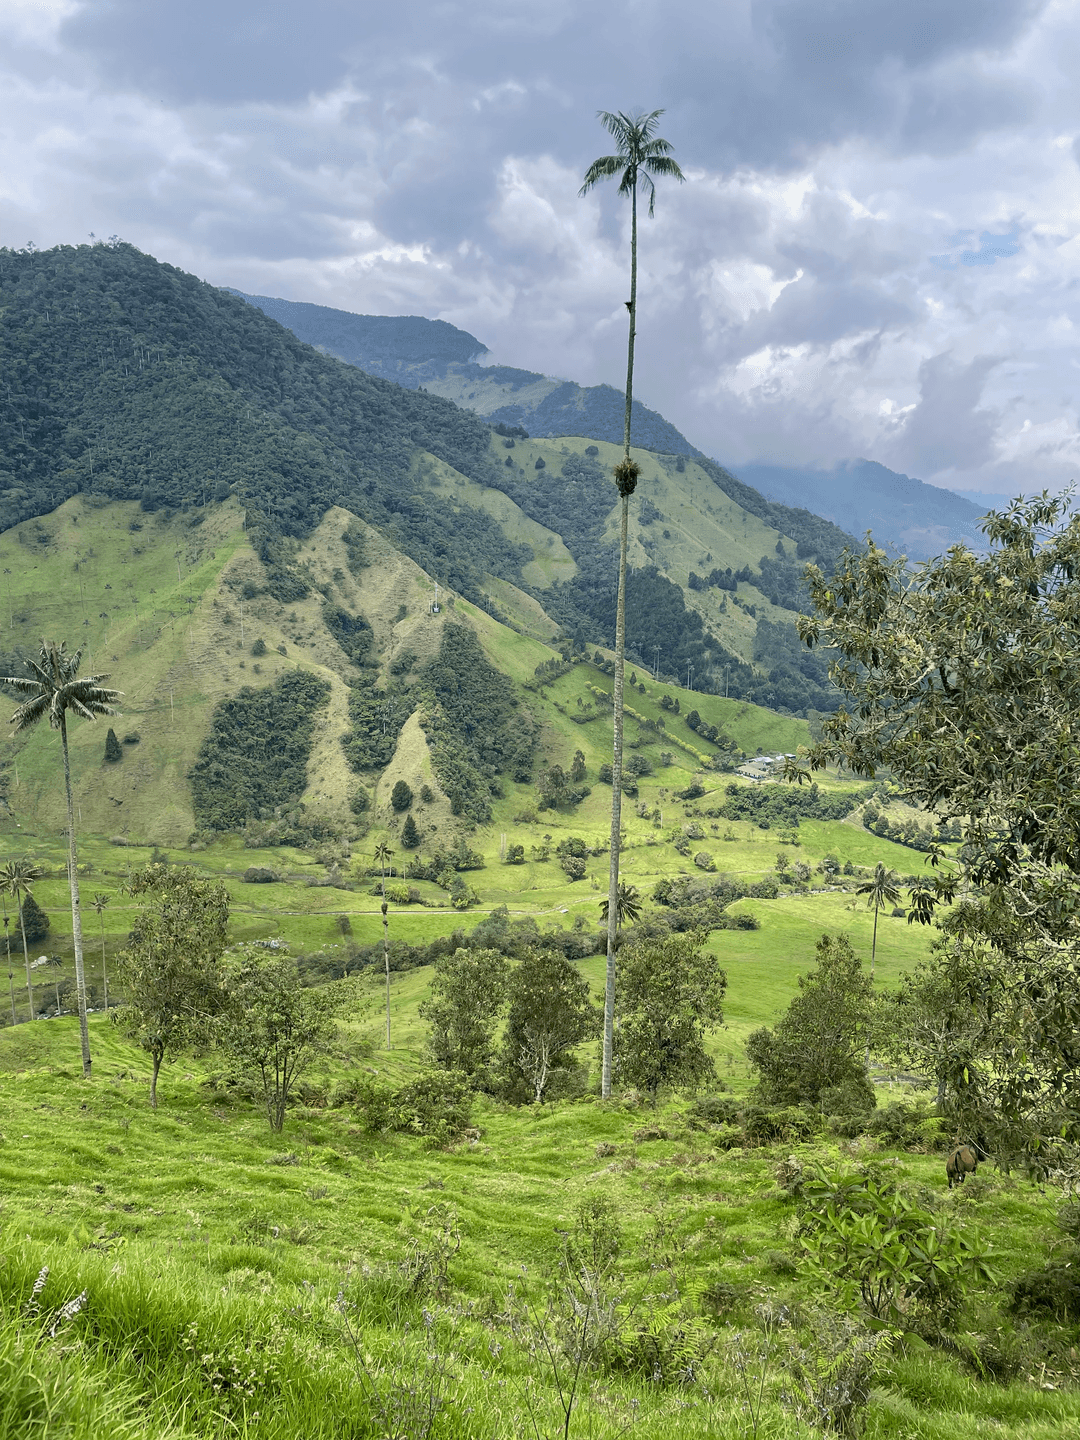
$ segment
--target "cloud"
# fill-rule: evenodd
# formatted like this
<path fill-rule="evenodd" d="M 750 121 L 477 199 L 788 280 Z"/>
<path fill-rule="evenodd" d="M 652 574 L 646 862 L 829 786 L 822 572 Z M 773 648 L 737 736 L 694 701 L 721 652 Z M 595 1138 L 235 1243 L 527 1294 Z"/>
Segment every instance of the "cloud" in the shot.
<path fill-rule="evenodd" d="M 686 186 L 660 185 L 655 220 L 642 219 L 637 393 L 718 458 L 825 462 L 857 454 L 989 489 L 1017 477 L 1057 485 L 1079 458 L 1074 395 L 1080 315 L 1080 170 L 1074 157 L 1073 75 L 1080 62 L 1080 19 L 1070 5 L 1012 0 L 641 0 L 613 11 L 607 0 L 417 0 L 411 7 L 360 7 L 346 0 L 231 0 L 11 0 L 0 15 L 8 45 L 0 74 L 0 127 L 11 162 L 0 182 L 5 242 L 47 244 L 113 232 L 216 283 L 370 313 L 416 313 L 447 319 L 480 336 L 498 360 L 591 382 L 623 383 L 629 210 L 608 185 L 579 201 L 581 175 L 610 142 L 594 118 L 597 108 L 665 107 L 662 125 L 689 177 Z"/>

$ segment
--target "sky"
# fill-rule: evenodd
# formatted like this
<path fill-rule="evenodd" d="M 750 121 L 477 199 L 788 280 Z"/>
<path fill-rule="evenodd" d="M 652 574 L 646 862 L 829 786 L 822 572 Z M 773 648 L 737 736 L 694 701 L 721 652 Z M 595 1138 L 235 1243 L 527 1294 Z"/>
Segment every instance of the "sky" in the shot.
<path fill-rule="evenodd" d="M 781 0 L 421 0 L 395 5 L 339 0 L 4 0 L 0 7 L 0 244 L 42 247 L 116 235 L 215 284 L 374 314 L 417 314 L 461 325 L 489 346 L 490 360 L 589 383 L 625 383 L 630 208 L 611 183 L 578 197 L 588 164 L 611 149 L 597 110 L 664 110 L 659 125 L 687 179 L 658 183 L 655 219 L 641 218 L 636 395 L 723 463 L 829 464 L 861 455 L 949 488 L 1016 494 L 1080 479 L 1077 389 L 1080 367 L 1080 7 L 1071 0 Z"/>

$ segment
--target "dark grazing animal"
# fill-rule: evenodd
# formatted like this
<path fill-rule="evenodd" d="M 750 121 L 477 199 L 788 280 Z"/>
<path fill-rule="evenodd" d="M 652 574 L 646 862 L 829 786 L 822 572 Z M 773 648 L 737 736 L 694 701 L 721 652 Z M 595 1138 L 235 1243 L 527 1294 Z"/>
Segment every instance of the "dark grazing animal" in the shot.
<path fill-rule="evenodd" d="M 979 1158 L 975 1146 L 965 1143 L 955 1145 L 950 1151 L 946 1161 L 946 1168 L 950 1191 L 955 1183 L 963 1184 L 967 1174 L 976 1172 Z"/>

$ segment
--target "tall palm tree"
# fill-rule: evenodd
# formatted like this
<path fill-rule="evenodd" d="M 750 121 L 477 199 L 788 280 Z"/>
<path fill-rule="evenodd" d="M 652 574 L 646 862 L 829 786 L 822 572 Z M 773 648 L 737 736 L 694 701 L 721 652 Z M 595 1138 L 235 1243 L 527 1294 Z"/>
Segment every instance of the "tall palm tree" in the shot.
<path fill-rule="evenodd" d="M 107 893 L 99 892 L 94 894 L 92 901 L 92 905 L 98 916 L 101 935 L 103 984 L 105 1013 L 108 1014 L 108 989 L 106 969 L 106 963 L 105 940 L 103 922 L 103 911 L 109 903 L 111 896 Z"/>
<path fill-rule="evenodd" d="M 31 894 L 31 882 L 40 877 L 41 872 L 37 866 L 27 859 L 13 860 L 7 862 L 0 873 L 0 882 L 3 886 L 5 893 L 11 895 L 17 903 L 23 949 L 30 1016 L 31 1021 L 36 1019 L 23 909 L 23 898 Z"/>
<path fill-rule="evenodd" d="M 879 861 L 876 865 L 871 879 L 857 889 L 857 895 L 867 895 L 867 906 L 874 905 L 874 921 L 870 979 L 873 984 L 875 970 L 878 917 L 880 909 L 885 904 L 896 905 L 900 897 L 898 885 L 899 875 Z M 869 1069 L 870 1055 L 869 1038 L 866 1047 L 865 1064 Z"/>
<path fill-rule="evenodd" d="M 624 425 L 624 458 L 615 469 L 616 484 L 621 500 L 619 573 L 617 599 L 613 709 L 614 723 L 608 925 L 602 1075 L 602 1096 L 610 1097 L 615 1005 L 615 955 L 617 938 L 623 732 L 623 682 L 625 643 L 625 593 L 629 499 L 635 489 L 640 471 L 630 452 L 637 285 L 637 212 L 639 184 L 649 198 L 649 216 L 654 214 L 655 190 L 654 175 L 685 180 L 667 141 L 654 134 L 662 109 L 648 113 L 598 112 L 598 118 L 616 141 L 616 153 L 598 158 L 589 168 L 579 194 L 585 195 L 602 180 L 619 177 L 618 193 L 631 198 L 631 276 L 627 371 Z"/>
<path fill-rule="evenodd" d="M 16 1011 L 14 998 L 13 975 L 10 952 L 10 945 L 9 918 L 6 905 L 6 891 L 2 892 L 3 909 L 4 941 L 8 968 L 9 992 L 13 1027 L 17 1022 Z"/>
<path fill-rule="evenodd" d="M 386 868 L 395 852 L 389 846 L 385 838 L 375 845 L 374 857 L 380 863 L 381 885 L 381 908 L 384 937 L 384 959 L 386 994 L 386 1048 L 391 1049 L 390 984 L 390 977 L 388 943 L 388 908 L 385 888 Z"/>
<path fill-rule="evenodd" d="M 874 905 L 874 925 L 872 945 L 871 972 L 870 977 L 873 982 L 875 968 L 877 927 L 879 911 L 886 903 L 894 907 L 900 899 L 900 891 L 898 887 L 899 877 L 896 872 L 886 867 L 883 862 L 878 861 L 870 881 L 857 888 L 857 895 L 867 895 L 867 906 Z"/>
<path fill-rule="evenodd" d="M 8 677 L 2 681 L 30 697 L 15 713 L 11 720 L 16 732 L 29 729 L 47 716 L 51 728 L 60 731 L 68 818 L 68 864 L 83 1072 L 85 1079 L 91 1074 L 91 1059 L 89 1045 L 75 828 L 67 731 L 67 712 L 91 721 L 102 715 L 116 715 L 114 704 L 123 693 L 102 687 L 100 682 L 110 677 L 103 675 L 77 677 L 82 651 L 67 654 L 64 643 L 43 640 L 38 659 L 25 661 L 34 678 Z"/>

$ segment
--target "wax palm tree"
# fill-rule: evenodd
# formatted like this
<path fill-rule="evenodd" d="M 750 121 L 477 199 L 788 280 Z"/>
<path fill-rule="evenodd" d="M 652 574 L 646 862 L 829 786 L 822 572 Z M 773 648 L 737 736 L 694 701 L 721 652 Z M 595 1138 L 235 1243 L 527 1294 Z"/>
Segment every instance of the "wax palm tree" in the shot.
<path fill-rule="evenodd" d="M 390 974 L 388 944 L 388 908 L 385 888 L 386 868 L 394 853 L 385 839 L 377 843 L 374 853 L 375 859 L 380 863 L 381 885 L 381 908 L 384 938 L 384 959 L 386 994 L 386 1048 L 391 1049 L 390 984 Z"/>
<path fill-rule="evenodd" d="M 635 491 L 639 470 L 630 452 L 637 285 L 637 218 L 638 186 L 649 196 L 649 216 L 654 215 L 655 189 L 654 176 L 664 176 L 683 181 L 685 177 L 671 154 L 671 144 L 654 133 L 663 109 L 644 114 L 598 112 L 598 118 L 616 141 L 617 153 L 599 158 L 589 167 L 579 194 L 585 195 L 602 180 L 619 177 L 619 193 L 631 198 L 631 274 L 627 371 L 624 425 L 624 455 L 614 474 L 621 501 L 619 574 L 617 597 L 613 707 L 614 722 L 608 926 L 602 1074 L 602 1096 L 610 1097 L 615 1000 L 615 952 L 617 939 L 623 733 L 623 681 L 625 642 L 625 593 L 629 496 Z"/>
<path fill-rule="evenodd" d="M 638 888 L 620 879 L 618 890 L 616 921 L 617 928 L 620 932 L 625 922 L 636 923 L 642 912 L 642 905 Z M 599 903 L 602 923 L 607 924 L 611 897 L 606 897 Z"/>
<path fill-rule="evenodd" d="M 898 886 L 899 876 L 879 861 L 870 880 L 857 888 L 857 895 L 867 895 L 867 906 L 874 905 L 874 923 L 870 977 L 873 982 L 875 968 L 877 927 L 879 911 L 886 903 L 894 907 L 900 899 L 900 891 Z"/>
<path fill-rule="evenodd" d="M 104 1008 L 108 1015 L 108 990 L 106 966 L 105 937 L 103 923 L 103 912 L 109 903 L 111 896 L 107 893 L 100 892 L 93 894 L 92 905 L 98 916 L 101 935 L 103 985 L 104 997 Z"/>
<path fill-rule="evenodd" d="M 880 909 L 885 904 L 895 906 L 899 900 L 898 875 L 879 861 L 876 865 L 871 879 L 857 889 L 857 895 L 867 895 L 867 906 L 874 905 L 874 921 L 870 979 L 873 984 L 875 970 L 878 917 Z M 868 1069 L 870 1060 L 869 1038 L 866 1047 L 865 1063 Z"/>
<path fill-rule="evenodd" d="M 13 975 L 10 952 L 10 936 L 9 927 L 10 919 L 7 912 L 6 899 L 6 891 L 2 891 L 0 895 L 2 899 L 5 949 L 8 967 L 9 993 L 13 1027 L 17 1022 L 16 1011 L 14 998 Z"/>
<path fill-rule="evenodd" d="M 59 1016 L 61 1009 L 61 1005 L 59 987 L 59 972 L 63 967 L 63 960 L 58 955 L 53 955 L 49 957 L 49 966 L 54 969 L 54 981 L 56 1004 L 56 1012 Z"/>
<path fill-rule="evenodd" d="M 31 1021 L 35 1019 L 33 992 L 23 911 L 23 898 L 31 894 L 31 882 L 40 877 L 41 871 L 28 859 L 13 860 L 7 862 L 0 873 L 0 881 L 6 894 L 12 896 L 17 903 L 24 958 L 30 1017 Z"/>
<path fill-rule="evenodd" d="M 50 727 L 60 731 L 68 818 L 68 863 L 83 1074 L 87 1079 L 92 1071 L 89 1045 L 75 828 L 67 731 L 67 712 L 91 721 L 102 715 L 109 716 L 117 713 L 113 707 L 122 692 L 103 688 L 101 683 L 108 675 L 77 677 L 82 651 L 67 654 L 64 643 L 43 640 L 38 660 L 26 660 L 34 678 L 7 677 L 2 682 L 30 696 L 11 718 L 16 732 L 29 729 L 47 716 Z"/>

